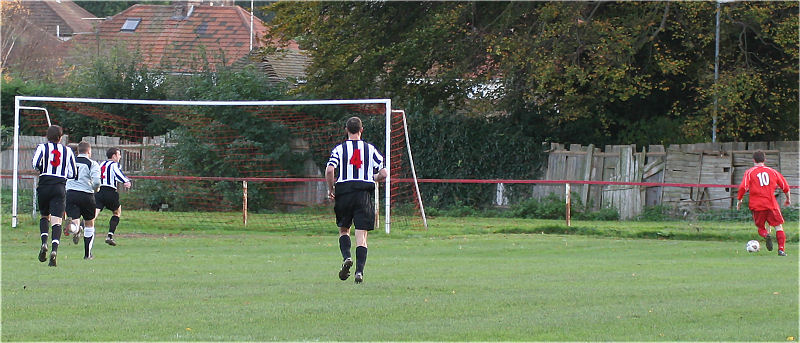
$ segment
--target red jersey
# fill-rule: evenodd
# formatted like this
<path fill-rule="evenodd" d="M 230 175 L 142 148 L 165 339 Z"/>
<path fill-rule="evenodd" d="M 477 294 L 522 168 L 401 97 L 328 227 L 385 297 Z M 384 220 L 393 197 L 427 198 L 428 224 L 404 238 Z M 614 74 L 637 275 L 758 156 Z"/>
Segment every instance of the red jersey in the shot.
<path fill-rule="evenodd" d="M 737 199 L 741 200 L 746 192 L 750 193 L 749 208 L 753 210 L 761 211 L 766 210 L 779 210 L 780 208 L 774 193 L 776 188 L 780 188 L 785 193 L 789 193 L 789 187 L 787 182 L 781 174 L 772 168 L 761 165 L 757 165 L 747 170 L 739 187 L 738 192 Z"/>

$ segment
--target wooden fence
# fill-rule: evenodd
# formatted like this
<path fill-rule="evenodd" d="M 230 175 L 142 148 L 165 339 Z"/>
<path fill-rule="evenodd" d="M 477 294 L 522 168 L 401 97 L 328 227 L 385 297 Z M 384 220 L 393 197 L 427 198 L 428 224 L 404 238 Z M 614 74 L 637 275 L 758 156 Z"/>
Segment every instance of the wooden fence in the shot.
<path fill-rule="evenodd" d="M 96 137 L 83 137 L 83 140 L 92 144 L 92 159 L 101 162 L 106 160 L 106 152 L 108 148 L 115 147 L 120 148 L 122 152 L 122 157 L 125 173 L 135 173 L 143 171 L 153 149 L 165 145 L 165 136 L 151 137 L 145 137 L 142 143 L 133 143 L 122 141 L 117 137 L 98 136 Z M 46 142 L 46 138 L 42 136 L 19 136 L 19 146 L 18 157 L 20 172 L 23 176 L 27 174 L 34 175 L 31 163 L 37 145 Z M 11 175 L 13 170 L 13 148 L 0 152 L 0 169 L 3 175 Z M 32 189 L 34 184 L 33 178 L 22 178 L 20 182 L 21 189 Z M 11 187 L 12 180 L 8 178 L 2 178 L 2 187 Z M 63 135 L 61 143 L 66 144 L 69 140 L 69 135 Z"/>
<path fill-rule="evenodd" d="M 745 171 L 752 166 L 752 153 L 759 149 L 766 153 L 767 165 L 779 170 L 793 186 L 800 185 L 799 141 L 779 142 L 706 143 L 675 145 L 652 145 L 639 149 L 634 145 L 609 145 L 601 149 L 594 146 L 551 144 L 548 149 L 548 164 L 542 172 L 545 180 L 565 180 L 700 184 L 733 185 L 739 184 Z M 736 188 L 709 187 L 683 187 L 574 184 L 571 188 L 584 205 L 593 210 L 610 207 L 617 208 L 622 219 L 635 218 L 646 206 L 663 205 L 693 213 L 699 211 L 715 209 L 728 209 L 735 206 Z M 164 136 L 147 138 L 141 143 L 121 142 L 117 137 L 83 137 L 93 146 L 93 160 L 104 161 L 106 148 L 122 147 L 125 172 L 133 174 L 143 171 L 153 149 L 167 144 Z M 30 164 L 36 145 L 45 141 L 45 137 L 33 136 L 20 136 L 19 166 L 33 175 Z M 536 184 L 533 188 L 533 197 L 542 198 L 552 193 L 564 197 L 564 184 Z M 10 175 L 13 167 L 12 149 L 7 149 L 0 154 L 0 167 L 3 175 Z M 31 189 L 34 184 L 32 176 L 21 180 L 20 187 Z M 497 205 L 504 205 L 503 194 L 504 185 L 498 184 Z M 794 203 L 800 202 L 800 190 L 792 189 Z M 320 172 L 312 164 L 308 175 L 319 176 Z M 2 187 L 10 187 L 12 181 L 8 178 L 2 178 Z"/>
<path fill-rule="evenodd" d="M 766 153 L 766 164 L 781 172 L 792 186 L 800 185 L 800 173 L 798 155 L 800 145 L 798 141 L 782 142 L 702 143 L 663 146 L 651 145 L 638 151 L 635 145 L 619 145 L 605 146 L 602 150 L 592 145 L 587 146 L 572 144 L 567 149 L 564 145 L 555 143 L 550 145 L 547 167 L 543 174 L 546 180 L 570 180 L 701 184 L 738 185 L 747 169 L 753 166 L 752 153 L 759 149 Z M 588 208 L 614 207 L 619 210 L 621 219 L 635 218 L 646 206 L 661 205 L 670 206 L 689 212 L 735 207 L 736 188 L 596 185 L 577 185 L 572 185 L 572 190 Z M 535 185 L 534 196 L 540 198 L 551 193 L 564 195 L 564 185 Z M 795 202 L 800 200 L 798 189 L 792 189 L 792 196 Z"/>

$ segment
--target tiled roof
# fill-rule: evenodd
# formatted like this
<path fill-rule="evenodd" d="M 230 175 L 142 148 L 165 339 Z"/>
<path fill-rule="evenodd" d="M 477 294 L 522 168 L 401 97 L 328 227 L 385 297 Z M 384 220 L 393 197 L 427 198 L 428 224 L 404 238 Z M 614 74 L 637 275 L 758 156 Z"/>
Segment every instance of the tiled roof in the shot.
<path fill-rule="evenodd" d="M 78 33 L 93 32 L 93 21 L 81 18 L 95 18 L 95 16 L 73 2 L 68 0 L 46 0 L 44 1 L 23 1 L 24 6 L 29 10 L 30 14 L 28 20 L 46 32 L 54 36 L 68 37 Z"/>
<path fill-rule="evenodd" d="M 302 51 L 287 49 L 264 56 L 253 53 L 237 61 L 233 64 L 234 68 L 240 69 L 249 64 L 253 64 L 260 70 L 266 74 L 273 82 L 279 82 L 290 78 L 299 81 L 303 81 L 306 77 L 305 71 L 311 60 L 309 56 Z"/>
<path fill-rule="evenodd" d="M 123 44 L 130 50 L 138 49 L 142 55 L 144 64 L 149 67 L 176 72 L 193 72 L 201 69 L 204 55 L 212 70 L 223 64 L 228 66 L 250 54 L 250 13 L 238 6 L 217 6 L 195 5 L 185 9 L 186 13 L 181 13 L 176 6 L 164 5 L 149 5 L 137 4 L 101 23 L 98 27 L 98 36 L 82 34 L 81 39 L 85 44 L 98 44 L 94 39 L 99 39 L 102 45 Z M 267 29 L 263 22 L 254 18 L 253 50 L 263 46 L 262 38 Z M 140 20 L 133 30 L 122 30 L 127 20 Z"/>
<path fill-rule="evenodd" d="M 67 54 L 66 44 L 40 27 L 35 25 L 30 25 L 27 29 L 18 31 L 19 35 L 16 42 L 11 50 L 9 51 L 4 64 L 8 69 L 29 77 L 43 78 L 49 76 L 58 76 L 63 75 L 64 70 L 61 58 Z"/>

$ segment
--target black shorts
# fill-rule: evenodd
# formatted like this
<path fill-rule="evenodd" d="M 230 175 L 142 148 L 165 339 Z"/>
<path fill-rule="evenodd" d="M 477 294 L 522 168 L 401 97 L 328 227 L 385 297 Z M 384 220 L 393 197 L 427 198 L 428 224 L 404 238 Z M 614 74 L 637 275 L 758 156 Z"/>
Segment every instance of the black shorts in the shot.
<path fill-rule="evenodd" d="M 95 199 L 93 194 L 75 190 L 68 190 L 66 197 L 66 210 L 67 216 L 73 219 L 77 219 L 81 217 L 85 220 L 91 220 L 95 218 Z"/>
<path fill-rule="evenodd" d="M 66 195 L 65 184 L 40 184 L 37 188 L 37 200 L 39 211 L 42 216 L 53 215 L 58 217 L 62 217 L 65 209 Z"/>
<path fill-rule="evenodd" d="M 337 184 L 334 209 L 336 216 L 336 222 L 338 227 L 344 227 L 349 228 L 353 223 L 356 230 L 363 230 L 370 231 L 374 229 L 375 219 L 374 189 L 349 189 L 344 192 L 340 192 L 340 188 L 351 188 L 349 187 L 339 187 L 343 184 Z"/>
<path fill-rule="evenodd" d="M 120 207 L 119 198 L 119 193 L 112 188 L 108 187 L 101 187 L 99 191 L 95 195 L 95 208 L 102 210 L 103 208 L 107 208 L 112 211 L 116 211 Z"/>

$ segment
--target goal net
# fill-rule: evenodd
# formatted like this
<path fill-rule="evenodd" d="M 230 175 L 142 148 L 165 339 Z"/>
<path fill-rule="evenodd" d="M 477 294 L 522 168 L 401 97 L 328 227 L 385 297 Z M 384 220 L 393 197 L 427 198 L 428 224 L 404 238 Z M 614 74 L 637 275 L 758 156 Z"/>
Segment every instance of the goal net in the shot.
<path fill-rule="evenodd" d="M 390 99 L 267 101 L 171 101 L 32 97 L 16 96 L 12 188 L 12 226 L 16 228 L 18 220 L 36 216 L 35 193 L 36 172 L 29 166 L 36 144 L 46 141 L 43 135 L 50 123 L 63 126 L 65 135 L 62 142 L 73 146 L 82 140 L 91 143 L 93 161 L 106 161 L 106 150 L 116 147 L 122 151 L 121 168 L 134 184 L 130 189 L 119 187 L 123 224 L 157 227 L 172 231 L 243 229 L 258 231 L 305 231 L 311 234 L 328 232 L 336 227 L 332 200 L 327 199 L 327 190 L 324 174 L 326 163 L 334 146 L 346 139 L 344 123 L 348 117 L 359 116 L 364 124 L 364 140 L 373 144 L 383 153 L 389 176 L 385 183 L 376 188 L 377 229 L 420 229 L 427 226 L 416 181 L 403 111 L 392 110 Z M 102 211 L 97 225 L 102 228 L 109 211 Z"/>

